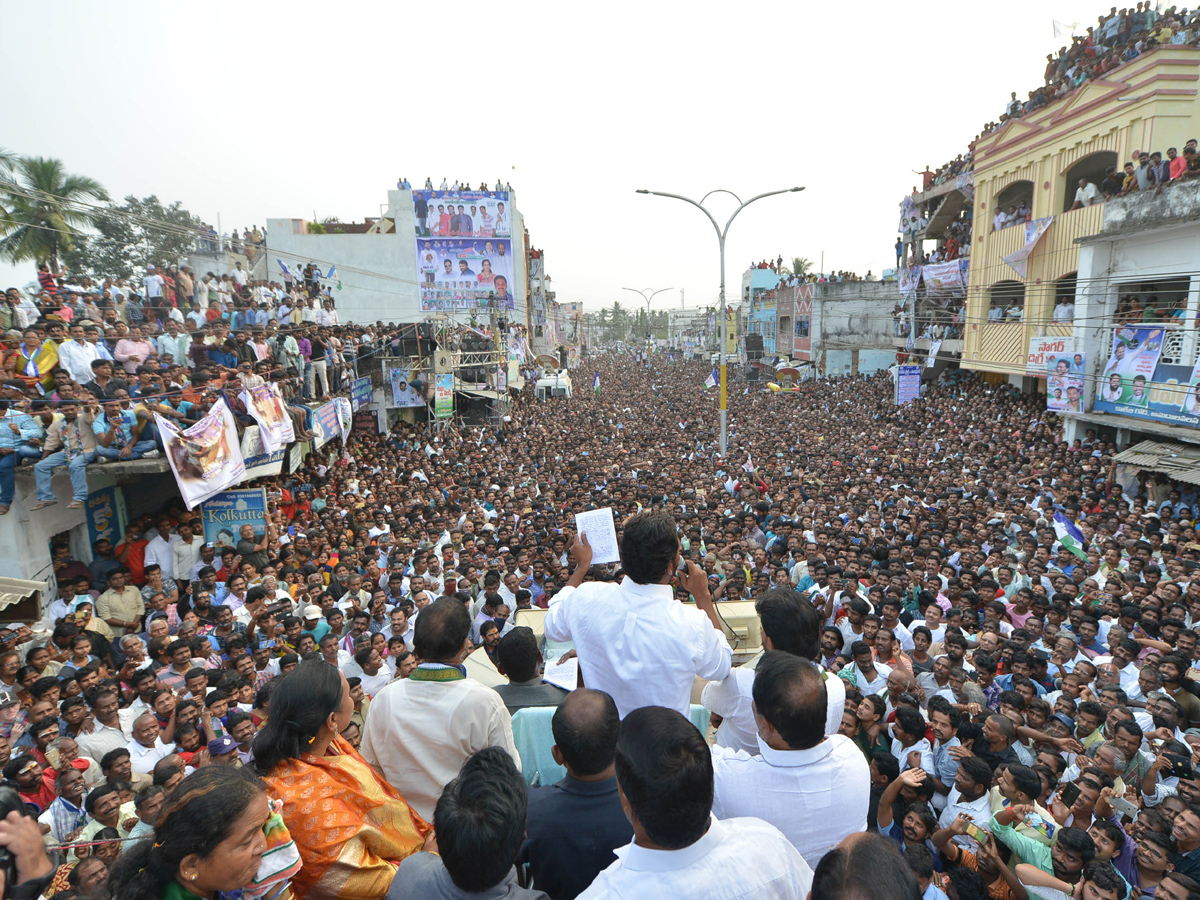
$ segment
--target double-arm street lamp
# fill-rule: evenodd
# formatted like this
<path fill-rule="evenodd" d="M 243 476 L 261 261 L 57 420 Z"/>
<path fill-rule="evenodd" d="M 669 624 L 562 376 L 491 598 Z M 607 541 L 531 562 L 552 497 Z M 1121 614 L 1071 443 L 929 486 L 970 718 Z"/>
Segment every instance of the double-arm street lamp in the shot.
<path fill-rule="evenodd" d="M 647 332 L 647 355 L 645 365 L 649 366 L 649 357 L 651 345 L 650 308 L 651 301 L 655 295 L 673 289 L 671 288 L 653 290 L 648 288 L 640 290 L 625 287 L 621 289 L 639 294 L 646 303 L 646 312 L 647 318 L 646 322 Z"/>
<path fill-rule="evenodd" d="M 726 355 L 728 343 L 728 327 L 726 315 L 725 280 L 725 247 L 727 233 L 733 221 L 743 209 L 758 200 L 783 193 L 803 191 L 803 186 L 767 192 L 757 195 L 744 202 L 732 191 L 718 189 L 711 191 L 698 201 L 676 194 L 638 188 L 637 193 L 668 197 L 686 202 L 700 209 L 709 219 L 717 233 L 720 251 L 720 362 L 720 452 L 722 457 L 726 456 L 728 440 L 727 427 L 727 374 Z M 727 193 L 734 197 L 740 204 L 727 221 L 723 230 L 718 224 L 716 219 L 702 204 L 714 193 Z"/>

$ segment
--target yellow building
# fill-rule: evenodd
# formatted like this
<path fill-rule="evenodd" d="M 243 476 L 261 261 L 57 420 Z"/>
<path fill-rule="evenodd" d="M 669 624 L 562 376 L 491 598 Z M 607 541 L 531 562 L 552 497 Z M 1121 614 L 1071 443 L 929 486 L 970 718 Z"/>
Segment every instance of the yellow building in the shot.
<path fill-rule="evenodd" d="M 1072 325 L 1053 320 L 1056 297 L 1066 294 L 1074 297 L 1080 250 L 1077 240 L 1100 232 L 1103 219 L 1103 205 L 1071 210 L 1080 177 L 1100 186 L 1108 166 L 1120 168 L 1142 151 L 1181 149 L 1190 137 L 1200 137 L 1200 48 L 1168 45 L 1141 56 L 1024 118 L 1010 120 L 977 143 L 974 153 L 975 203 L 962 367 L 987 371 L 1020 385 L 1031 338 L 1043 335 L 1071 335 Z M 1053 216 L 1052 223 L 1028 259 L 1024 279 L 1003 258 L 1023 248 L 1026 229 L 1020 226 L 994 230 L 992 222 L 998 208 L 1006 209 L 1028 203 L 1032 220 Z"/>

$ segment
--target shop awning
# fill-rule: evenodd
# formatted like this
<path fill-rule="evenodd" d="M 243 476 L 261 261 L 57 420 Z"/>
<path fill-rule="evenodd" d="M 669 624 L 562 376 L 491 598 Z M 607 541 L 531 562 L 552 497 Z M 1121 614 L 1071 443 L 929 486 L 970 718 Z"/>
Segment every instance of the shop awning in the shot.
<path fill-rule="evenodd" d="M 1115 462 L 1168 475 L 1171 479 L 1189 484 L 1200 485 L 1200 446 L 1170 442 L 1147 441 L 1141 442 L 1118 454 L 1114 458 Z"/>
<path fill-rule="evenodd" d="M 41 596 L 47 586 L 46 582 L 5 577 L 0 577 L 0 623 L 20 622 L 31 623 L 38 621 L 41 617 Z"/>

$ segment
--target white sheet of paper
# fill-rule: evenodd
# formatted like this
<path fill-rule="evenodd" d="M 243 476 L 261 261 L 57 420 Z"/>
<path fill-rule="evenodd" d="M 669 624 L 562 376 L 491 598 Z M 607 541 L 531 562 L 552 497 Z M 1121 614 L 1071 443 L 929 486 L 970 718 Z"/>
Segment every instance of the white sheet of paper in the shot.
<path fill-rule="evenodd" d="M 576 529 L 580 535 L 586 535 L 593 553 L 592 564 L 603 564 L 619 562 L 619 551 L 613 513 L 610 507 L 575 514 Z"/>
<path fill-rule="evenodd" d="M 560 664 L 556 661 L 546 663 L 543 679 L 547 682 L 569 691 L 575 690 L 578 683 L 578 674 L 579 670 L 577 657 L 573 657 L 565 662 Z"/>

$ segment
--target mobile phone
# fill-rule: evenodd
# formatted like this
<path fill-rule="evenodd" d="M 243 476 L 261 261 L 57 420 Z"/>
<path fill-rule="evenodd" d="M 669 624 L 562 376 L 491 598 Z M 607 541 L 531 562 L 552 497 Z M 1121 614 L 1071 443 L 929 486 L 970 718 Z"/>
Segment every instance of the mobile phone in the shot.
<path fill-rule="evenodd" d="M 1120 813 L 1131 818 L 1136 818 L 1139 811 L 1138 807 L 1124 798 L 1114 796 L 1109 801 L 1110 806 L 1115 810 Z"/>
<path fill-rule="evenodd" d="M 1193 778 L 1193 768 L 1190 758 L 1180 755 L 1167 753 L 1163 755 L 1171 764 L 1170 773 L 1180 778 L 1189 779 Z"/>
<path fill-rule="evenodd" d="M 52 747 L 46 749 L 44 754 L 48 764 L 53 768 L 57 769 L 61 762 L 61 753 L 56 749 Z"/>
<path fill-rule="evenodd" d="M 1034 648 L 1033 651 L 1035 655 L 1038 658 L 1043 661 L 1048 662 L 1050 658 L 1051 653 L 1047 650 Z"/>
<path fill-rule="evenodd" d="M 981 844 L 986 842 L 987 832 L 972 823 L 968 823 L 965 827 L 965 834 Z"/>
<path fill-rule="evenodd" d="M 1064 805 L 1069 808 L 1074 804 L 1079 797 L 1081 792 L 1079 785 L 1074 783 L 1068 783 L 1061 788 L 1059 798 Z"/>

